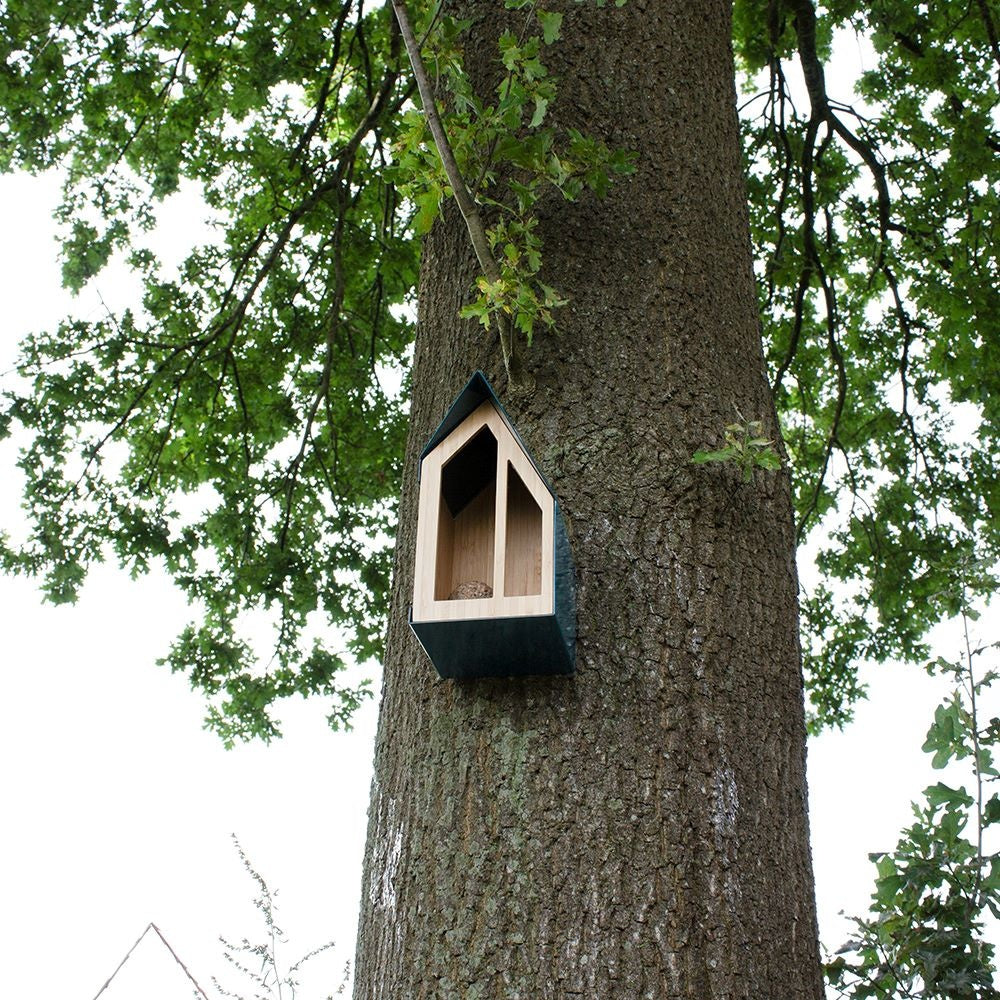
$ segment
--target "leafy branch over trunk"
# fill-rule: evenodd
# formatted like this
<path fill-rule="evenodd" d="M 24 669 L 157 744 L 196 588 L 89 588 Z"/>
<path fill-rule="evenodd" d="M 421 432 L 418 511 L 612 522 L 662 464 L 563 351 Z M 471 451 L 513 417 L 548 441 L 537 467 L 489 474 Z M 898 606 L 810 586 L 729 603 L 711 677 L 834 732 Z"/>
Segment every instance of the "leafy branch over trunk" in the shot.
<path fill-rule="evenodd" d="M 392 0 L 392 6 L 400 28 L 421 99 L 425 116 L 455 199 L 466 225 L 480 268 L 488 281 L 495 284 L 502 280 L 502 274 L 490 246 L 488 237 L 477 207 L 459 168 L 437 109 L 433 88 L 422 60 L 418 43 L 414 35 L 403 0 Z M 498 312 L 496 316 L 504 366 L 510 382 L 517 385 L 521 380 L 513 350 L 510 325 L 506 316 Z"/>

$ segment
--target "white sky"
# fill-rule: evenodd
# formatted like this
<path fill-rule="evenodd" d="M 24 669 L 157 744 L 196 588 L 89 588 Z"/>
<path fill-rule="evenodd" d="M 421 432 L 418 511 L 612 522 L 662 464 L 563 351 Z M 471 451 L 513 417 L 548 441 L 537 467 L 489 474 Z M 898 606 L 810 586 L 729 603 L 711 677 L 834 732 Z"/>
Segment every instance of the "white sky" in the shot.
<path fill-rule="evenodd" d="M 146 925 L 154 920 L 210 996 L 213 973 L 236 989 L 216 937 L 260 936 L 264 929 L 251 903 L 254 886 L 243 872 L 229 837 L 235 831 L 255 866 L 279 892 L 280 920 L 292 939 L 284 954 L 291 959 L 333 938 L 339 946 L 316 964 L 317 979 L 304 978 L 299 1000 L 315 1000 L 335 991 L 344 962 L 352 958 L 375 721 L 373 702 L 360 712 L 354 734 L 334 734 L 325 726 L 323 705 L 299 703 L 286 715 L 285 739 L 268 748 L 256 745 L 224 752 L 217 738 L 201 729 L 203 706 L 184 681 L 154 664 L 189 615 L 183 600 L 157 573 L 135 582 L 107 567 L 95 572 L 76 607 L 43 606 L 31 580 L 0 578 L 3 695 L 0 734 L 0 857 L 4 898 L 0 926 L 6 954 L 4 993 L 19 1000 L 93 998 Z M 846 734 L 830 733 L 810 744 L 810 778 L 813 842 L 823 940 L 838 947 L 848 932 L 837 911 L 864 912 L 872 885 L 867 852 L 892 848 L 922 787 L 939 779 L 918 750 L 943 686 L 914 669 L 886 668 L 869 678 L 873 693 Z M 71 307 L 85 315 L 99 307 L 91 296 L 73 303 L 60 291 L 51 213 L 57 190 L 50 178 L 0 177 L 0 207 L 6 234 L 0 245 L 0 373 L 8 369 L 22 334 L 54 324 Z M 190 986 L 156 939 L 149 935 L 105 994 L 107 1000 L 174 1000 L 191 996 Z M 19 516 L 12 448 L 0 446 L 0 527 L 9 528 Z M 126 292 L 110 278 L 97 283 L 104 299 L 114 304 Z M 190 232 L 191 217 L 172 211 L 174 227 Z"/>

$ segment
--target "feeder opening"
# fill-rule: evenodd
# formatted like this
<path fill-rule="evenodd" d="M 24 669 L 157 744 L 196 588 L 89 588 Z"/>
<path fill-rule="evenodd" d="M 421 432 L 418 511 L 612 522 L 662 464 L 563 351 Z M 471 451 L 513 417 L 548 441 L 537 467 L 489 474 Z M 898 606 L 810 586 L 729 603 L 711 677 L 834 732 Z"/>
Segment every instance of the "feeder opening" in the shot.
<path fill-rule="evenodd" d="M 542 510 L 509 461 L 507 471 L 506 550 L 505 557 L 504 596 L 540 595 L 542 590 L 542 554 L 543 520 Z"/>
<path fill-rule="evenodd" d="M 498 452 L 497 439 L 488 427 L 484 427 L 441 469 L 441 493 L 435 579 L 435 600 L 465 600 L 492 596 L 493 581 L 497 456 Z"/>

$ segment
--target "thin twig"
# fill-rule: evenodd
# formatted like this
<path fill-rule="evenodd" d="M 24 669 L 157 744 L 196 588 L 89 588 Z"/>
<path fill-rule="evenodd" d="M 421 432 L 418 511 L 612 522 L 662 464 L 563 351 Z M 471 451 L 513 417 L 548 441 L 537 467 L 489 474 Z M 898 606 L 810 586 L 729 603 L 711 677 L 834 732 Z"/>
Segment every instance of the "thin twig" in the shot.
<path fill-rule="evenodd" d="M 456 202 L 465 222 L 478 261 L 484 275 L 489 282 L 495 284 L 503 280 L 500 268 L 490 249 L 488 238 L 477 205 L 470 192 L 458 165 L 438 112 L 431 82 L 423 62 L 418 44 L 403 0 L 391 0 L 417 84 L 426 119 Z M 511 333 L 506 317 L 498 313 L 497 318 L 502 355 L 509 382 L 517 381 Z"/>
<path fill-rule="evenodd" d="M 968 678 L 971 720 L 970 725 L 973 744 L 973 755 L 976 784 L 976 807 L 977 837 L 976 844 L 977 860 L 972 899 L 968 901 L 970 909 L 979 909 L 982 905 L 980 894 L 982 889 L 982 871 L 984 862 L 983 849 L 984 808 L 983 797 L 983 768 L 978 721 L 977 688 L 974 670 L 974 653 L 970 639 L 969 612 L 965 580 L 963 573 L 961 614 L 965 649 L 966 671 Z"/>
<path fill-rule="evenodd" d="M 208 996 L 179 957 L 155 923 L 150 922 L 143 931 L 105 983 L 95 995 L 94 1000 L 98 999 L 106 990 L 146 935 L 152 929 L 160 939 L 176 963 L 182 970 L 204 1000 L 209 1000 Z"/>
<path fill-rule="evenodd" d="M 146 927 L 133 945 L 128 951 L 117 967 L 108 979 L 95 995 L 94 1000 L 97 1000 L 108 987 L 151 928 L 152 924 L 146 925 Z"/>
<path fill-rule="evenodd" d="M 176 962 L 180 967 L 202 997 L 208 1000 L 207 995 L 181 960 L 176 953 L 156 924 L 151 922 L 149 926 L 153 929 Z"/>

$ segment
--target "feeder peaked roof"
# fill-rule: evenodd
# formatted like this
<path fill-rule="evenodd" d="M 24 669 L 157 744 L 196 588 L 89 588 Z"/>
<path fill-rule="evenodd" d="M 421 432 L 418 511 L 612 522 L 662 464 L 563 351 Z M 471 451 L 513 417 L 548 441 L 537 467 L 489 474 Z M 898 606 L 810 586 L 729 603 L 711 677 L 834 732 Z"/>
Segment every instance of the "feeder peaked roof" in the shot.
<path fill-rule="evenodd" d="M 511 420 L 488 380 L 481 370 L 477 370 L 453 402 L 445 416 L 426 444 L 420 456 L 421 461 L 446 438 L 471 414 L 485 401 L 490 401 L 499 413 L 505 425 L 514 438 L 548 492 L 555 496 L 551 486 L 513 425 Z"/>

